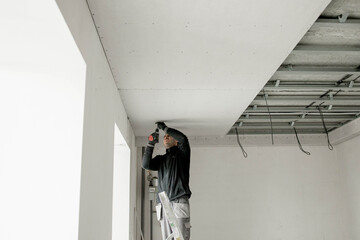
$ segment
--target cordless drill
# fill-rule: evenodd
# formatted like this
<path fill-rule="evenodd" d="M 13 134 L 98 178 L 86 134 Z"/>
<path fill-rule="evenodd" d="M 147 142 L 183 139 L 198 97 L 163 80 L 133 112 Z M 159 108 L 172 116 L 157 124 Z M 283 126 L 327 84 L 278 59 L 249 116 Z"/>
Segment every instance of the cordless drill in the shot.
<path fill-rule="evenodd" d="M 159 142 L 159 130 L 160 129 L 156 128 L 155 132 L 152 133 L 148 138 L 149 144 L 154 145 Z"/>

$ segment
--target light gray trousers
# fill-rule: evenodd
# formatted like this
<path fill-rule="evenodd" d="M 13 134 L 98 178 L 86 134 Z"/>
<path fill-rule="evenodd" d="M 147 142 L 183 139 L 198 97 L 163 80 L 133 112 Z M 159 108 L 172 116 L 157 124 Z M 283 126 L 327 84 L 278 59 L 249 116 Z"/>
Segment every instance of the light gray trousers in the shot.
<path fill-rule="evenodd" d="M 189 240 L 190 238 L 190 227 L 191 229 L 190 220 L 190 208 L 189 201 L 187 197 L 183 197 L 181 198 L 180 198 L 170 202 L 172 206 L 177 222 L 179 229 L 181 232 L 184 238 L 184 240 Z M 161 227 L 162 235 L 163 240 L 166 240 L 168 236 L 172 233 L 170 225 L 165 212 L 161 204 L 162 203 L 160 203 L 156 205 L 157 218 L 160 223 Z"/>

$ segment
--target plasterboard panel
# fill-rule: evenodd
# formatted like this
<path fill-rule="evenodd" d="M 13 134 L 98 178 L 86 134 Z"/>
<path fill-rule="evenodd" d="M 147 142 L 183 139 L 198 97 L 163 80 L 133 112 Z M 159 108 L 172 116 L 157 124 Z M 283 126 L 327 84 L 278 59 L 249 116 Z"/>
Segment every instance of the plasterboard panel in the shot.
<path fill-rule="evenodd" d="M 155 116 L 166 114 L 162 119 L 176 119 L 181 112 L 183 122 L 189 122 L 189 133 L 194 134 L 198 131 L 196 122 L 200 119 L 206 133 L 224 135 L 262 87 L 269 79 L 327 5 L 329 0 L 312 0 L 290 1 L 283 0 L 269 1 L 249 1 L 251 0 L 218 2 L 198 1 L 183 1 L 179 2 L 130 0 L 119 1 L 111 0 L 89 0 L 90 7 L 118 87 L 121 91 L 122 97 L 136 135 L 147 135 L 144 128 L 150 120 L 155 120 Z M 188 96 L 186 91 L 223 90 L 225 94 L 215 95 L 212 108 L 194 103 L 201 102 L 200 95 L 195 94 Z M 169 90 L 190 97 L 187 105 L 177 106 L 177 111 L 172 111 L 173 106 L 160 104 L 169 100 Z M 163 97 L 150 113 L 140 99 L 146 100 L 154 96 L 144 99 L 142 95 L 145 90 Z M 212 112 L 221 112 L 228 107 L 233 110 L 224 112 L 220 120 L 212 118 Z M 232 95 L 231 90 L 251 93 L 239 95 L 228 102 L 227 98 Z M 229 106 L 221 105 L 227 101 Z M 196 116 L 201 112 L 202 116 Z M 185 114 L 190 112 L 195 114 Z"/>
<path fill-rule="evenodd" d="M 145 136 L 155 129 L 155 121 L 165 121 L 169 126 L 176 127 L 184 131 L 188 136 L 194 136 L 225 135 L 232 125 L 232 119 L 238 118 L 237 113 L 243 111 L 243 104 L 235 104 L 257 93 L 249 91 L 246 92 L 238 90 L 170 90 L 166 91 L 160 90 L 121 90 L 120 93 L 124 100 L 124 105 L 130 107 L 126 109 L 132 126 L 135 130 L 135 134 L 139 136 Z M 137 106 L 141 106 L 141 115 L 138 114 Z M 224 116 L 230 116 L 225 119 Z"/>

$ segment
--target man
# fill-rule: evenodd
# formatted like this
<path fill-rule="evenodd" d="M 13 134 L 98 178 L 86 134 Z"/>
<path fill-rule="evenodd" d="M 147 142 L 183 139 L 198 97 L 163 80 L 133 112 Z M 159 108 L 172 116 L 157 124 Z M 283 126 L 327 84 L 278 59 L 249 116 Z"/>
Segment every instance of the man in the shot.
<path fill-rule="evenodd" d="M 142 162 L 142 167 L 147 170 L 158 171 L 158 177 L 159 181 L 158 188 L 159 192 L 165 191 L 169 198 L 171 204 L 173 208 L 176 219 L 181 232 L 185 240 L 190 240 L 190 211 L 189 200 L 191 193 L 189 186 L 190 153 L 190 146 L 187 137 L 179 131 L 172 128 L 167 127 L 164 122 L 158 122 L 157 127 L 165 132 L 163 142 L 167 152 L 163 155 L 158 155 L 152 159 L 152 157 L 154 146 L 156 142 L 150 137 Z M 163 240 L 166 240 L 168 236 L 172 233 L 167 217 L 162 208 L 159 198 L 158 196 L 156 209 L 157 213 L 157 218 L 160 222 Z"/>

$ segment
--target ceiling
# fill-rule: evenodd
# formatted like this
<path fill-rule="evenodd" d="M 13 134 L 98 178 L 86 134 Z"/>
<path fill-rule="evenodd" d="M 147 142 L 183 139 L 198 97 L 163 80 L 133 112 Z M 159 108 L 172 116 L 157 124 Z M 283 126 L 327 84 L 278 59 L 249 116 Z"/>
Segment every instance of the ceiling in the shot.
<path fill-rule="evenodd" d="M 293 132 L 293 125 L 299 133 L 325 133 L 325 128 L 318 107 L 320 106 L 326 128 L 329 132 L 357 118 L 360 114 L 360 0 L 334 0 L 328 6 L 273 75 L 240 117 L 234 124 L 228 134 L 235 134 L 235 127 L 242 134 L 257 134 L 272 133 L 277 134 Z"/>
<path fill-rule="evenodd" d="M 225 135 L 258 93 L 290 53 L 331 0 L 301 0 L 297 1 L 279 0 L 269 1 L 265 0 L 257 1 L 248 0 L 234 1 L 189 1 L 99 0 L 88 0 L 89 7 L 113 75 L 136 136 L 145 136 L 155 129 L 155 121 L 165 121 L 170 126 L 179 128 L 190 136 Z"/>

